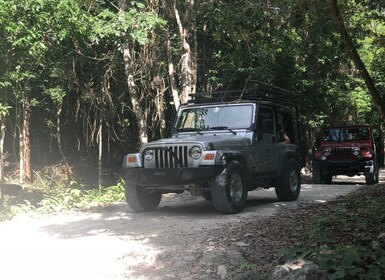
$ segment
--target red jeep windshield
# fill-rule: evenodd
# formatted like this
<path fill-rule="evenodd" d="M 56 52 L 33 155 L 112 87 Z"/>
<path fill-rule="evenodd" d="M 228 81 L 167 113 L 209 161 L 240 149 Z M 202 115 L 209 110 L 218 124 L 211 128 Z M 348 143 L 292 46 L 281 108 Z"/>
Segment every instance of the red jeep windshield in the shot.
<path fill-rule="evenodd" d="M 369 132 L 368 128 L 364 127 L 357 127 L 353 128 L 336 128 L 324 129 L 323 132 L 322 141 L 365 141 L 369 140 Z"/>

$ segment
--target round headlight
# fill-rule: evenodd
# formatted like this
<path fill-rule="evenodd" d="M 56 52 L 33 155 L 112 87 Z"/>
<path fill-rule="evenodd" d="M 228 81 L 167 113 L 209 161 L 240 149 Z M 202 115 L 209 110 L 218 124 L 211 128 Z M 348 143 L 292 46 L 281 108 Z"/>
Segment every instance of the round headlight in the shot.
<path fill-rule="evenodd" d="M 193 146 L 189 151 L 189 153 L 190 157 L 196 160 L 200 158 L 202 154 L 202 149 L 198 146 Z"/>
<path fill-rule="evenodd" d="M 331 148 L 325 148 L 324 150 L 323 148 L 323 153 L 325 156 L 329 156 L 331 153 Z"/>
<path fill-rule="evenodd" d="M 152 160 L 152 159 L 154 155 L 154 151 L 153 150 L 149 150 L 145 152 L 144 156 L 145 160 L 149 161 Z"/>
<path fill-rule="evenodd" d="M 358 156 L 360 153 L 360 149 L 358 147 L 354 147 L 352 150 L 353 155 Z"/>

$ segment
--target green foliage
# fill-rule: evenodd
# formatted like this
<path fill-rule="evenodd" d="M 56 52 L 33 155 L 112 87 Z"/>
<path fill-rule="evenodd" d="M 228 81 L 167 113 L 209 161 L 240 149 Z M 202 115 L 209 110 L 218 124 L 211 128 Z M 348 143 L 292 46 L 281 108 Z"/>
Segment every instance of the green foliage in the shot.
<path fill-rule="evenodd" d="M 130 70 L 140 97 L 140 106 L 147 117 L 151 138 L 157 138 L 167 130 L 161 121 L 169 125 L 175 113 L 171 100 L 168 54 L 165 45 L 169 37 L 177 89 L 181 89 L 180 63 L 182 55 L 180 31 L 175 18 L 174 6 L 166 1 L 121 1 L 125 6 L 123 12 L 118 2 L 99 0 L 0 0 L 0 92 L 1 100 L 0 113 L 6 122 L 5 153 L 10 154 L 11 165 L 18 165 L 18 139 L 12 137 L 21 126 L 22 106 L 27 96 L 33 103 L 31 118 L 31 157 L 36 160 L 35 169 L 61 160 L 56 139 L 60 138 L 64 157 L 80 162 L 85 158 L 94 164 L 98 161 L 98 131 L 102 128 L 103 160 L 111 166 L 119 166 L 123 153 L 137 148 L 137 125 L 127 86 L 126 70 Z M 190 32 L 189 39 L 191 54 L 197 63 L 197 90 L 236 89 L 253 86 L 253 81 L 264 81 L 293 91 L 300 111 L 301 134 L 310 145 L 314 132 L 320 126 L 350 123 L 365 123 L 380 127 L 382 122 L 365 85 L 350 59 L 330 15 L 329 6 L 322 1 L 274 1 L 226 0 L 221 1 L 196 1 L 190 18 L 184 18 L 184 1 L 176 1 L 183 24 Z M 367 1 L 349 0 L 339 2 L 344 20 L 362 58 L 381 94 L 385 99 L 385 20 L 383 0 Z M 125 53 L 130 65 L 125 65 L 122 54 L 122 43 L 128 44 L 129 53 Z M 164 117 L 159 111 L 164 108 Z"/>
<path fill-rule="evenodd" d="M 3 210 L 0 215 L 0 221 L 12 218 L 16 215 L 26 213 L 30 214 L 37 213 L 44 213 L 61 212 L 81 210 L 88 209 L 92 207 L 97 207 L 112 203 L 121 202 L 125 199 L 124 192 L 124 181 L 119 181 L 116 185 L 100 189 L 83 190 L 66 186 L 58 186 L 53 190 L 47 190 L 42 199 L 36 203 L 33 203 L 29 200 L 25 200 L 14 203 L 2 203 Z"/>
<path fill-rule="evenodd" d="M 162 19 L 152 12 L 147 12 L 144 5 L 139 2 L 131 1 L 130 6 L 127 11 L 122 11 L 118 12 L 108 9 L 102 10 L 94 20 L 92 37 L 95 42 L 99 42 L 100 39 L 107 37 L 114 41 L 118 39 L 119 42 L 121 38 L 127 34 L 130 36 L 133 41 L 143 45 L 149 42 L 151 33 L 155 28 L 164 26 L 166 22 Z"/>
<path fill-rule="evenodd" d="M 383 257 L 385 250 L 381 249 L 373 249 L 363 246 L 356 246 L 352 245 L 338 246 L 332 250 L 325 245 L 319 252 L 314 253 L 313 257 L 320 265 L 320 266 L 331 274 L 331 279 L 379 279 L 383 275 L 383 271 L 385 268 L 385 258 Z"/>
<path fill-rule="evenodd" d="M 4 104 L 0 103 L 0 117 L 4 117 L 8 115 L 9 113 L 9 109 L 13 108 L 10 106 L 2 105 Z"/>
<path fill-rule="evenodd" d="M 53 193 L 46 196 L 38 205 L 37 211 L 44 213 L 51 212 L 56 212 L 80 209 L 86 209 L 92 206 L 99 206 L 110 203 L 117 202 L 124 200 L 124 191 L 122 182 L 118 182 L 117 186 L 113 186 L 101 190 L 97 189 L 93 190 L 82 190 L 71 188 L 67 188 L 62 191 Z"/>
<path fill-rule="evenodd" d="M 385 213 L 383 206 L 385 202 L 385 197 L 382 195 L 369 197 L 355 196 L 343 200 L 327 208 L 328 215 L 315 215 L 310 221 L 306 221 L 308 226 L 302 227 L 308 239 L 305 241 L 299 241 L 297 245 L 293 247 L 283 249 L 281 253 L 290 258 L 298 256 L 304 257 L 313 261 L 330 274 L 332 279 L 380 279 L 385 269 L 385 245 L 382 239 L 377 239 L 385 230 Z"/>

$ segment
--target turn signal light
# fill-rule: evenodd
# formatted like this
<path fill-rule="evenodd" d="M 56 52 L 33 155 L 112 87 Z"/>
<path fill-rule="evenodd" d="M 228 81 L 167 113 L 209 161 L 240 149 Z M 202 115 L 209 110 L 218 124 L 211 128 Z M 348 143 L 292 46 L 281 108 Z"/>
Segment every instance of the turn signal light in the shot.
<path fill-rule="evenodd" d="M 372 154 L 370 148 L 371 147 L 366 146 L 361 148 L 361 153 L 362 157 L 369 158 L 373 157 L 372 156 Z"/>
<path fill-rule="evenodd" d="M 137 161 L 137 157 L 135 156 L 130 156 L 132 157 L 128 157 L 127 160 L 128 163 L 135 163 Z"/>
<path fill-rule="evenodd" d="M 207 154 L 205 154 L 204 157 L 205 160 L 214 160 L 215 158 L 215 154 L 211 153 Z"/>

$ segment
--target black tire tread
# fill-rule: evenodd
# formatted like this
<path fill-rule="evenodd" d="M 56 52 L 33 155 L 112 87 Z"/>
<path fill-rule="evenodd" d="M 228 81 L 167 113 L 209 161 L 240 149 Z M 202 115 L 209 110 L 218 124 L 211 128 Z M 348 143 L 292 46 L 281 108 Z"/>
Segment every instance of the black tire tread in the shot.
<path fill-rule="evenodd" d="M 299 163 L 294 159 L 289 159 L 286 166 L 286 170 L 284 171 L 284 175 L 279 179 L 275 188 L 275 190 L 277 197 L 280 201 L 292 201 L 297 200 L 297 199 L 299 195 L 301 186 L 300 179 Z M 297 174 L 299 186 L 298 185 L 298 190 L 296 193 L 292 193 L 290 189 L 289 182 L 289 177 L 291 168 L 295 168 Z"/>
<path fill-rule="evenodd" d="M 244 207 L 246 203 L 247 197 L 247 189 L 245 183 L 244 172 L 241 164 L 237 161 L 233 161 L 228 163 L 221 173 L 216 176 L 213 180 L 212 188 L 211 193 L 213 203 L 217 211 L 223 214 L 232 214 L 239 213 Z M 229 180 L 234 172 L 237 172 L 241 176 L 243 183 L 243 192 L 242 199 L 239 203 L 235 203 L 231 200 L 230 195 L 228 189 Z"/>
<path fill-rule="evenodd" d="M 147 212 L 155 210 L 158 206 L 161 200 L 162 193 L 158 192 L 154 191 L 155 192 L 148 192 L 142 187 L 137 186 L 132 184 L 126 183 L 125 186 L 125 195 L 128 206 L 135 212 Z"/>

